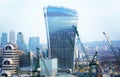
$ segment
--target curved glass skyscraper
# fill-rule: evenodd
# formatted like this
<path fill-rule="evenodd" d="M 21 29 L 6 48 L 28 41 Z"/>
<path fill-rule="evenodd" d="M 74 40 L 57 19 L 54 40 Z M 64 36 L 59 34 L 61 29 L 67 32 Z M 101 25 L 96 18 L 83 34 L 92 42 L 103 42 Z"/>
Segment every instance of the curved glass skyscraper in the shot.
<path fill-rule="evenodd" d="M 44 15 L 46 27 L 47 34 L 48 46 L 49 51 L 48 53 L 50 54 L 48 54 L 50 58 L 58 58 L 58 67 L 60 68 L 69 69 L 67 68 L 72 69 L 73 69 L 74 65 L 74 48 L 75 40 L 76 34 L 75 36 L 74 28 L 71 26 L 77 26 L 78 18 L 77 12 L 74 10 L 62 7 L 55 7 L 49 6 L 45 8 L 44 9 Z M 72 41 L 73 45 L 71 43 Z"/>

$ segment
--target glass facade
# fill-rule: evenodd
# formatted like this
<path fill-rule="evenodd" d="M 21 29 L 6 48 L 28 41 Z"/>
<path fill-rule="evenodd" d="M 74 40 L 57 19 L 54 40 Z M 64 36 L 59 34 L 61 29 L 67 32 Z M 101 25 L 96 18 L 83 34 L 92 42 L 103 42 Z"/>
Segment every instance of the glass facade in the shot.
<path fill-rule="evenodd" d="M 30 37 L 29 40 L 29 50 L 35 52 L 36 51 L 36 47 L 40 47 L 40 44 L 39 37 Z"/>
<path fill-rule="evenodd" d="M 77 26 L 78 18 L 77 12 L 75 10 L 67 9 L 69 8 L 59 7 L 53 7 L 49 6 L 45 8 L 44 9 L 44 13 L 46 28 L 47 33 L 48 47 L 49 51 L 48 54 L 49 52 L 49 57 L 52 58 L 58 58 L 58 68 L 71 69 L 73 69 L 74 65 L 74 50 L 75 38 L 76 36 L 74 30 L 73 25 L 76 26 Z M 72 40 L 73 45 L 72 47 L 71 42 Z"/>
<path fill-rule="evenodd" d="M 1 45 L 4 46 L 7 42 L 7 33 L 2 33 L 1 41 Z"/>
<path fill-rule="evenodd" d="M 19 50 L 21 50 L 25 52 L 26 52 L 26 46 L 24 40 L 23 34 L 20 32 L 18 32 L 17 37 L 17 41 L 16 42 L 18 46 Z"/>

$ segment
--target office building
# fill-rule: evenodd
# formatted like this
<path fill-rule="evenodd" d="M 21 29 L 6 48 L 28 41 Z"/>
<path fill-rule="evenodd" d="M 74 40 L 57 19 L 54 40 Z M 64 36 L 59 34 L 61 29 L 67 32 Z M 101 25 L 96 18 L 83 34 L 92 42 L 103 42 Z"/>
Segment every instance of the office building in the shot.
<path fill-rule="evenodd" d="M 2 46 L 7 43 L 7 33 L 2 33 L 1 40 L 1 46 Z"/>
<path fill-rule="evenodd" d="M 23 34 L 20 32 L 18 32 L 17 37 L 17 41 L 16 42 L 18 46 L 18 49 L 23 51 L 26 52 L 26 46 L 24 40 Z"/>
<path fill-rule="evenodd" d="M 75 58 L 74 54 L 75 46 L 75 38 L 76 36 L 75 31 L 73 27 L 74 26 L 72 25 L 77 26 L 78 19 L 78 15 L 76 11 L 68 8 L 60 7 L 55 7 L 49 6 L 44 8 L 44 15 L 46 27 L 47 34 L 48 50 L 48 54 L 50 58 L 58 58 L 58 68 L 67 69 L 72 69 L 73 71 L 74 67 L 74 62 Z M 71 43 L 72 41 L 72 45 Z"/>
<path fill-rule="evenodd" d="M 12 43 L 6 43 L 3 48 L 3 52 L 2 61 L 2 69 L 1 76 L 0 77 L 2 76 L 5 77 L 12 77 L 12 75 L 17 73 L 19 69 L 19 51 L 17 45 L 16 45 Z"/>
<path fill-rule="evenodd" d="M 9 42 L 14 43 L 15 43 L 15 34 L 14 30 L 11 30 L 9 34 Z"/>
<path fill-rule="evenodd" d="M 35 52 L 36 51 L 36 47 L 39 47 L 40 45 L 39 37 L 30 37 L 29 40 L 29 50 Z"/>

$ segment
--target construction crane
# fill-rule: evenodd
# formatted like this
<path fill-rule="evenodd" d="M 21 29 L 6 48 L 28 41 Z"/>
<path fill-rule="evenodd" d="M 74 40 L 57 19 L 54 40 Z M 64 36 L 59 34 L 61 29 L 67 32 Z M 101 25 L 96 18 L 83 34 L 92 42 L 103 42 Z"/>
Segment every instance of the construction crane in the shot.
<path fill-rule="evenodd" d="M 92 59 L 93 60 L 90 60 L 87 54 L 87 52 L 86 52 L 82 42 L 81 41 L 79 34 L 77 30 L 77 27 L 73 25 L 72 27 L 73 27 L 77 36 L 79 42 L 84 53 L 86 58 L 89 63 L 89 77 L 93 77 L 92 67 L 95 66 L 97 67 L 98 65 L 95 60 L 97 56 L 97 50 L 95 53 Z M 72 44 L 72 43 L 71 42 L 71 44 Z"/>
<path fill-rule="evenodd" d="M 85 49 L 82 42 L 81 41 L 80 36 L 79 38 L 79 34 L 77 30 L 77 27 L 73 25 L 72 27 L 73 27 L 78 38 L 77 38 L 80 43 L 82 49 L 84 53 L 87 60 L 88 61 L 90 62 L 89 58 L 86 51 L 85 50 Z"/>
<path fill-rule="evenodd" d="M 118 56 L 117 56 L 115 52 L 116 52 L 114 49 L 113 45 L 108 35 L 104 32 L 103 33 L 111 49 L 113 53 L 115 58 L 116 58 L 118 66 L 118 70 L 119 68 L 118 72 L 120 69 L 120 60 Z"/>

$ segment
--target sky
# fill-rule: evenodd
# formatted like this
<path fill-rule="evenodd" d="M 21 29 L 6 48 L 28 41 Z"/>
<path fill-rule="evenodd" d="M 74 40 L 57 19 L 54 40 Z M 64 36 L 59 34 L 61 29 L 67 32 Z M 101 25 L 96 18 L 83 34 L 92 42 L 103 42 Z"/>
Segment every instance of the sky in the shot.
<path fill-rule="evenodd" d="M 16 36 L 17 36 L 17 32 L 22 32 L 24 37 L 25 42 L 28 43 L 29 37 L 38 36 L 40 37 L 40 42 L 42 43 L 46 43 L 46 32 L 44 19 L 43 12 L 43 7 L 47 7 L 49 5 L 57 6 L 61 6 L 69 8 L 74 9 L 78 12 L 79 16 L 78 25 L 78 29 L 80 36 L 80 37 L 83 42 L 96 41 L 101 41 L 105 39 L 104 34 L 103 36 L 102 32 L 105 32 L 110 36 L 111 40 L 120 40 L 120 32 L 119 34 L 120 28 L 120 0 L 0 0 L 0 38 L 3 31 L 9 33 L 10 30 L 14 30 L 16 32 Z"/>

